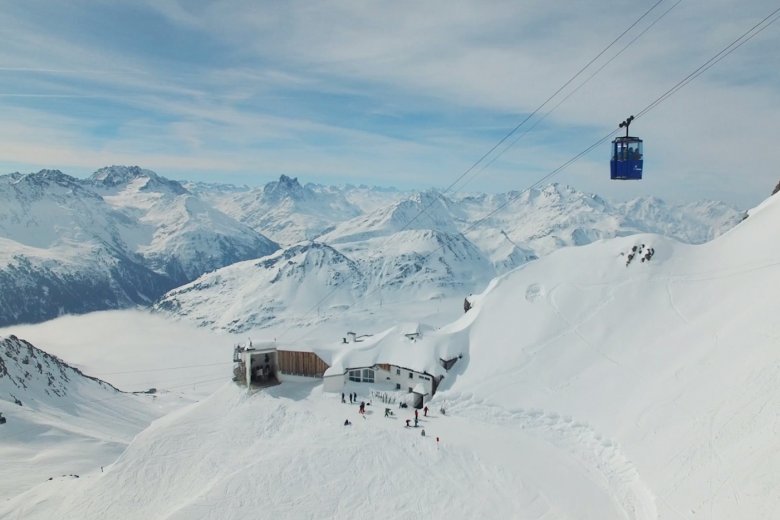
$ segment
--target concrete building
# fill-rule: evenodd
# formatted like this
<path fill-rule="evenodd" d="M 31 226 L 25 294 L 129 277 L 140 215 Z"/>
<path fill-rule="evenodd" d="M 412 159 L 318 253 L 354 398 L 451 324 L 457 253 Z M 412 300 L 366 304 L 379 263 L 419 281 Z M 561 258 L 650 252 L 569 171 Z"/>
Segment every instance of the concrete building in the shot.
<path fill-rule="evenodd" d="M 377 389 L 395 391 L 412 392 L 417 385 L 421 385 L 429 397 L 434 394 L 441 376 L 435 376 L 423 370 L 409 368 L 391 364 L 378 363 L 370 366 L 360 367 L 350 367 L 339 369 L 335 367 L 326 371 L 324 377 L 324 391 L 333 392 L 341 392 L 348 383 L 368 383 Z"/>
<path fill-rule="evenodd" d="M 237 346 L 234 350 L 234 380 L 252 387 L 261 387 L 274 385 L 287 381 L 321 379 L 330 366 L 311 350 L 295 350 L 290 347 L 277 346 L 273 344 L 265 344 L 254 346 L 250 343 L 246 346 Z"/>

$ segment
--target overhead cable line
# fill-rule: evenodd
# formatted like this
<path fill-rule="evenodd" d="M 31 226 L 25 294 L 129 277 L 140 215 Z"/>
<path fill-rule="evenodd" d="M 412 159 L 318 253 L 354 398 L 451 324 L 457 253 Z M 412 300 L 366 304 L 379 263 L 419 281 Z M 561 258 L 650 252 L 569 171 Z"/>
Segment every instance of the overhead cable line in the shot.
<path fill-rule="evenodd" d="M 780 8 L 777 8 L 725 47 L 711 58 L 637 113 L 636 118 L 646 114 L 719 62 L 724 58 L 759 34 L 780 18 Z M 461 233 L 465 234 L 494 215 L 499 211 L 518 199 L 522 194 L 532 189 L 562 171 L 569 166 L 609 139 L 622 129 L 616 128 L 553 170 L 543 176 L 514 196 L 509 198 L 486 215 L 473 223 Z M 422 258 L 422 262 L 444 248 L 444 244 L 429 253 Z M 318 306 L 333 293 L 335 289 L 327 294 L 318 302 Z M 298 341 L 311 333 L 310 331 L 295 339 Z"/>
<path fill-rule="evenodd" d="M 161 371 L 174 370 L 203 367 L 218 366 L 230 364 L 233 362 L 215 362 L 213 363 L 175 366 L 171 367 L 165 367 L 150 369 L 143 369 L 114 372 L 106 372 L 100 375 L 94 377 L 102 378 L 103 376 L 114 375 L 118 375 L 138 373 L 157 372 Z"/>
<path fill-rule="evenodd" d="M 658 0 L 596 55 L 582 67 L 542 103 L 514 127 L 476 161 L 443 190 L 441 194 L 446 194 L 457 185 L 460 180 L 470 173 L 511 137 L 544 107 L 582 74 L 587 69 L 600 58 L 632 29 L 645 18 L 659 5 L 666 0 Z M 327 293 L 308 310 L 304 313 L 302 320 L 318 309 L 322 303 L 332 296 L 341 285 L 337 286 Z M 396 233 L 402 232 L 408 228 L 436 202 L 432 201 L 420 210 L 404 225 Z M 288 331 L 284 331 L 280 337 L 284 337 Z M 381 291 L 381 277 L 379 287 Z"/>
<path fill-rule="evenodd" d="M 749 29 L 696 69 L 636 114 L 635 118 L 638 119 L 670 97 L 682 88 L 708 70 L 727 56 L 759 34 L 780 18 L 780 6 Z"/>
<path fill-rule="evenodd" d="M 777 8 L 715 55 L 637 113 L 636 118 L 646 114 L 652 110 L 734 51 L 759 34 L 780 18 L 780 8 Z M 508 199 L 486 215 L 473 223 L 462 232 L 463 235 L 468 232 L 520 197 L 524 193 L 538 186 L 550 178 L 556 175 L 600 145 L 608 140 L 615 134 L 619 132 L 622 128 L 616 128 L 565 162 L 557 168 L 549 172 L 513 197 Z M 441 246 L 423 257 L 423 261 L 445 247 Z"/>
<path fill-rule="evenodd" d="M 552 94 L 506 134 L 476 161 L 443 190 L 441 194 L 446 194 L 462 179 L 472 171 L 505 142 L 511 137 L 543 108 L 611 48 L 631 30 L 653 11 L 659 5 L 666 0 L 659 0 L 647 10 L 595 56 L 582 67 Z M 421 211 L 409 221 L 408 225 L 414 222 L 429 206 Z"/>
<path fill-rule="evenodd" d="M 552 108 L 539 118 L 530 126 L 512 140 L 509 144 L 496 154 L 487 162 L 472 176 L 459 187 L 460 191 L 480 174 L 488 168 L 507 151 L 518 143 L 520 139 L 532 131 L 535 127 L 549 116 L 573 95 L 589 82 L 613 61 L 624 52 L 671 11 L 680 4 L 683 0 L 676 0 L 678 1 L 661 14 L 610 58 L 567 94 Z"/>

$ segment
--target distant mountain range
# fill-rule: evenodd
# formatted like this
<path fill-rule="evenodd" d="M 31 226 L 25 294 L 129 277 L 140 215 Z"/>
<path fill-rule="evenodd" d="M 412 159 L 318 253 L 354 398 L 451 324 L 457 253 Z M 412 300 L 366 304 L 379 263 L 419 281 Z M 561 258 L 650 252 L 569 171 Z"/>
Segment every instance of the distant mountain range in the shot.
<path fill-rule="evenodd" d="M 410 192 L 363 186 L 301 185 L 297 179 L 285 176 L 258 188 L 170 180 L 136 166 L 113 166 L 97 170 L 89 179 L 78 179 L 55 170 L 0 176 L 0 325 L 41 321 L 66 313 L 149 305 L 218 328 L 237 330 L 285 320 L 330 292 L 334 295 L 325 308 L 339 309 L 358 301 L 370 306 L 375 299 L 429 299 L 478 290 L 491 278 L 564 246 L 587 244 L 597 239 L 654 231 L 692 244 L 707 241 L 738 223 L 744 213 L 719 201 L 674 205 L 651 197 L 618 204 L 556 184 L 522 193 L 445 195 L 435 191 Z"/>
<path fill-rule="evenodd" d="M 245 225 L 238 222 L 194 196 L 180 184 L 139 167 L 114 167 L 98 170 L 90 179 L 80 180 L 55 170 L 0 176 L 0 325 L 46 320 L 64 313 L 77 313 L 150 304 L 167 291 L 210 271 L 241 260 L 263 256 L 279 249 L 277 244 Z"/>
<path fill-rule="evenodd" d="M 267 258 L 239 263 L 205 275 L 191 283 L 168 292 L 154 308 L 217 329 L 240 331 L 276 324 L 307 325 L 313 308 L 320 322 L 349 308 L 375 309 L 384 304 L 434 300 L 481 291 L 492 278 L 560 248 L 587 244 L 596 240 L 655 231 L 688 243 L 703 243 L 739 223 L 744 213 L 720 202 L 707 202 L 673 205 L 652 197 L 616 204 L 558 183 L 522 193 L 455 195 L 447 196 L 435 191 L 406 193 L 347 187 L 300 186 L 296 179 L 285 177 L 258 190 L 228 190 L 215 187 L 200 192 L 200 196 L 231 213 L 238 221 L 257 224 L 257 214 L 267 215 L 274 211 L 278 219 L 273 230 L 256 227 L 287 247 Z M 305 237 L 310 239 L 295 245 L 285 242 Z M 341 209 L 338 213 L 325 210 L 335 204 Z M 306 228 L 305 222 L 316 222 L 315 228 Z"/>

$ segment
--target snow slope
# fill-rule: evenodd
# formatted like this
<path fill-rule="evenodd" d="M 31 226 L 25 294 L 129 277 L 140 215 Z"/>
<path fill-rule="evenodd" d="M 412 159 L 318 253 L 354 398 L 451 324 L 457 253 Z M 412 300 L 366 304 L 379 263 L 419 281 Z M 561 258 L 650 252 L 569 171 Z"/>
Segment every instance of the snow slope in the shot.
<path fill-rule="evenodd" d="M 94 470 L 115 460 L 135 435 L 161 414 L 150 402 L 151 398 L 122 393 L 103 381 L 87 376 L 58 358 L 41 351 L 27 342 L 12 335 L 0 339 L 0 410 L 7 419 L 6 424 L 0 424 L 0 458 L 3 462 L 0 466 L 0 500 L 7 499 L 52 477 L 76 478 L 75 475 Z"/>
<path fill-rule="evenodd" d="M 398 319 L 392 308 L 380 309 L 387 305 L 412 307 L 417 304 L 430 306 L 441 300 L 459 299 L 487 282 L 494 272 L 491 264 L 474 245 L 458 233 L 451 235 L 443 232 L 410 230 L 393 234 L 389 240 L 376 239 L 358 244 L 354 250 L 347 244 L 342 248 L 349 252 L 349 257 L 330 246 L 316 242 L 296 245 L 261 259 L 238 263 L 208 274 L 189 284 L 170 291 L 155 304 L 154 310 L 218 330 L 237 332 L 273 326 L 310 326 L 312 321 L 319 322 L 336 319 L 348 308 L 352 316 L 364 312 L 386 313 L 386 318 Z"/>
<path fill-rule="evenodd" d="M 780 221 L 780 200 L 775 197 L 753 211 L 747 220 L 718 239 L 700 246 L 688 246 L 651 234 L 600 242 L 583 248 L 561 250 L 497 281 L 477 302 L 467 369 L 440 399 L 453 402 L 453 411 L 468 418 L 505 423 L 509 427 L 539 429 L 542 436 L 561 437 L 562 448 L 572 441 L 592 446 L 591 458 L 605 458 L 603 465 L 617 463 L 604 476 L 629 509 L 652 508 L 645 500 L 652 496 L 660 518 L 772 518 L 780 509 L 780 496 L 773 492 L 780 484 L 777 426 L 780 407 L 780 362 L 777 353 L 779 296 L 769 288 L 780 286 L 780 246 L 769 236 Z M 643 245 L 656 251 L 649 261 L 642 262 L 639 255 L 627 266 L 627 253 Z M 637 487 L 649 490 L 644 500 L 636 494 Z"/>
<path fill-rule="evenodd" d="M 264 258 L 239 263 L 203 276 L 193 282 L 168 293 L 155 306 L 156 310 L 183 317 L 200 325 L 226 331 L 242 331 L 252 327 L 265 326 L 288 315 L 304 315 L 317 305 L 324 292 L 331 294 L 325 311 L 329 313 L 338 311 L 355 303 L 359 294 L 365 293 L 365 284 L 360 271 L 354 262 L 329 246 L 317 242 L 290 247 Z"/>
<path fill-rule="evenodd" d="M 206 400 L 163 418 L 138 435 L 107 473 L 39 486 L 0 505 L 0 516 L 11 518 L 129 518 L 364 517 L 367 511 L 408 518 L 673 519 L 685 518 L 773 518 L 780 507 L 780 456 L 777 427 L 780 404 L 780 364 L 777 353 L 779 300 L 772 288 L 780 286 L 780 247 L 771 233 L 780 221 L 780 199 L 774 197 L 752 212 L 748 219 L 710 243 L 693 247 L 651 233 L 605 240 L 582 247 L 562 249 L 493 281 L 484 293 L 473 297 L 474 308 L 453 323 L 423 335 L 443 347 L 450 335 L 464 356 L 447 375 L 420 426 L 426 430 L 402 427 L 411 412 L 399 409 L 388 419 L 375 395 L 364 419 L 335 395 L 322 394 L 318 383 L 288 383 L 252 394 L 229 383 Z M 370 400 L 369 385 L 355 383 L 345 390 L 359 391 L 359 400 Z M 340 362 L 350 364 L 346 351 Z"/>

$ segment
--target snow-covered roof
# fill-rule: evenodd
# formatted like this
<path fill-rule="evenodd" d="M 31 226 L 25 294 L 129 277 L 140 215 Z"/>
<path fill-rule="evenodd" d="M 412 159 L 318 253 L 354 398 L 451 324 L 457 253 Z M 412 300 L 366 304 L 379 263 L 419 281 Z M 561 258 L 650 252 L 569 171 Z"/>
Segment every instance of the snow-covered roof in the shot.
<path fill-rule="evenodd" d="M 331 365 L 324 376 L 342 374 L 351 368 L 369 367 L 378 364 L 390 364 L 418 372 L 434 375 L 442 375 L 446 372 L 439 362 L 440 358 L 448 359 L 457 356 L 466 350 L 467 336 L 461 331 L 441 332 L 427 325 L 416 323 L 399 325 L 371 337 L 360 343 L 339 343 L 321 351 L 321 357 Z M 410 331 L 422 334 L 414 340 L 407 337 Z M 330 362 L 324 357 L 329 355 Z"/>

